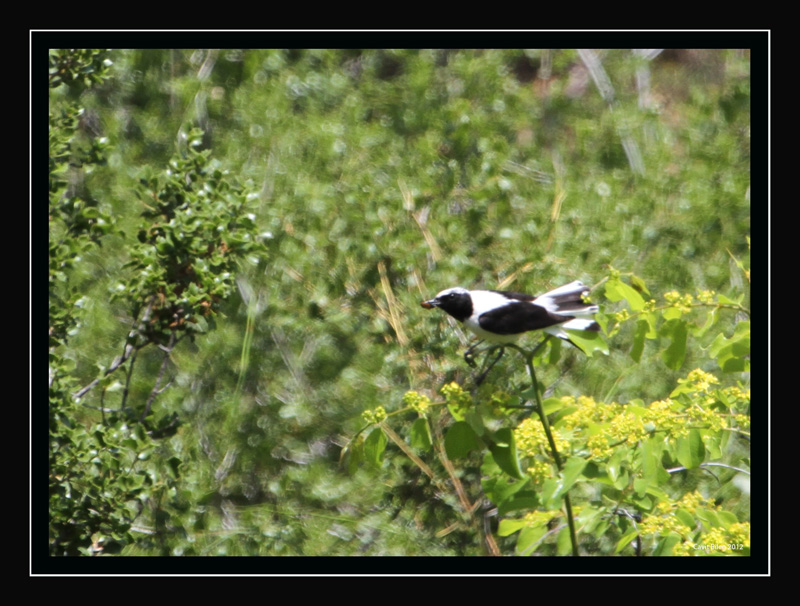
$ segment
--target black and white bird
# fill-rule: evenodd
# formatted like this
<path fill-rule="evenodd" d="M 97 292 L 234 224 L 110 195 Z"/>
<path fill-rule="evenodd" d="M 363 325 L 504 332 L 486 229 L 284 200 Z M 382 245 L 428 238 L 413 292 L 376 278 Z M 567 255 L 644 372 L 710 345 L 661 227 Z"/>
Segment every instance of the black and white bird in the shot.
<path fill-rule="evenodd" d="M 571 342 L 566 330 L 599 331 L 600 327 L 592 318 L 599 306 L 584 302 L 583 297 L 590 291 L 581 281 L 575 281 L 538 296 L 533 296 L 516 292 L 489 290 L 470 290 L 460 287 L 449 288 L 439 293 L 432 299 L 421 303 L 423 308 L 430 309 L 438 307 L 463 324 L 480 339 L 497 344 L 513 343 L 522 333 L 539 330 Z"/>

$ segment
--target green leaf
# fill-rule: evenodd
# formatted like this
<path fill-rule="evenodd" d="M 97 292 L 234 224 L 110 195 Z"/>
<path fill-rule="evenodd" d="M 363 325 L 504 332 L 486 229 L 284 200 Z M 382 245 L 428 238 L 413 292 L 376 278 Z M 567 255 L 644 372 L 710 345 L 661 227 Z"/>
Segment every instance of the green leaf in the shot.
<path fill-rule="evenodd" d="M 549 346 L 546 350 L 546 364 L 553 365 L 557 364 L 560 358 L 562 349 L 562 339 L 558 338 L 550 338 L 547 340 Z M 545 352 L 542 352 L 541 356 L 545 356 Z M 539 359 L 539 353 L 535 358 Z"/>
<path fill-rule="evenodd" d="M 498 526 L 498 536 L 504 537 L 509 536 L 519 531 L 527 526 L 528 524 L 524 519 L 502 519 Z"/>
<path fill-rule="evenodd" d="M 562 471 L 557 479 L 552 479 L 545 481 L 545 485 L 542 491 L 542 500 L 546 502 L 547 506 L 554 509 L 560 507 L 561 500 L 581 477 L 581 473 L 586 466 L 587 461 L 579 457 L 571 457 L 564 465 Z"/>
<path fill-rule="evenodd" d="M 643 478 L 647 481 L 649 485 L 657 486 L 666 483 L 670 477 L 669 473 L 665 470 L 661 461 L 664 444 L 663 439 L 659 437 L 652 437 L 644 441 L 642 448 L 642 453 L 641 457 Z"/>
<path fill-rule="evenodd" d="M 639 533 L 637 529 L 634 528 L 622 537 L 620 538 L 615 547 L 614 553 L 618 553 L 622 550 L 635 539 L 636 539 Z"/>
<path fill-rule="evenodd" d="M 530 556 L 535 552 L 541 541 L 548 531 L 548 528 L 544 525 L 538 525 L 533 527 L 527 526 L 520 532 L 515 549 L 515 554 L 523 556 Z"/>
<path fill-rule="evenodd" d="M 432 446 L 432 441 L 429 424 L 426 418 L 421 417 L 416 419 L 411 428 L 410 435 L 410 445 L 415 448 L 422 451 L 429 451 Z"/>
<path fill-rule="evenodd" d="M 710 528 L 724 526 L 724 525 L 715 511 L 700 508 L 695 512 L 696 517 L 703 522 L 706 527 Z"/>
<path fill-rule="evenodd" d="M 678 509 L 675 513 L 675 517 L 680 523 L 686 526 L 691 529 L 695 527 L 696 523 L 693 515 L 688 511 L 684 509 Z"/>
<path fill-rule="evenodd" d="M 691 429 L 688 435 L 677 439 L 677 443 L 676 454 L 679 462 L 685 467 L 689 469 L 697 468 L 703 461 L 705 457 L 705 447 L 703 443 L 701 432 L 696 429 Z"/>
<path fill-rule="evenodd" d="M 596 462 L 592 461 L 588 461 L 583 471 L 583 476 L 589 479 L 596 480 L 606 478 L 608 478 L 606 471 L 598 466 Z"/>
<path fill-rule="evenodd" d="M 670 532 L 667 536 L 663 537 L 658 543 L 653 553 L 654 556 L 671 556 L 673 547 L 681 542 L 681 536 L 674 532 Z"/>
<path fill-rule="evenodd" d="M 559 509 L 561 508 L 561 497 L 557 494 L 560 486 L 560 481 L 553 478 L 547 478 L 542 484 L 542 488 L 540 492 L 540 498 L 545 507 L 552 510 Z"/>
<path fill-rule="evenodd" d="M 698 337 L 702 336 L 715 324 L 719 317 L 719 308 L 714 308 L 709 311 L 706 317 L 706 321 L 702 326 L 698 327 L 694 330 L 694 334 Z"/>
<path fill-rule="evenodd" d="M 734 299 L 732 299 L 722 294 L 718 294 L 717 298 L 718 302 L 723 305 L 740 306 L 744 299 L 744 294 L 740 294 L 739 296 Z"/>
<path fill-rule="evenodd" d="M 749 371 L 750 366 L 749 362 L 750 348 L 750 321 L 745 321 L 737 324 L 734 334 L 728 339 L 721 333 L 715 338 L 710 347 L 710 355 L 716 358 L 716 360 L 723 372 L 744 372 Z"/>
<path fill-rule="evenodd" d="M 367 437 L 364 442 L 364 457 L 367 462 L 376 467 L 380 468 L 383 462 L 383 457 L 388 440 L 383 431 L 379 427 L 374 429 Z"/>
<path fill-rule="evenodd" d="M 364 459 L 364 443 L 360 441 L 354 441 L 346 452 L 342 452 L 342 456 L 347 456 L 347 467 L 348 473 L 353 474 L 357 471 L 361 463 Z"/>
<path fill-rule="evenodd" d="M 546 415 L 550 415 L 563 409 L 565 405 L 561 398 L 551 397 L 543 400 L 542 404 Z M 531 402 L 535 402 L 536 394 L 533 388 L 530 388 L 521 392 L 520 395 L 524 400 Z M 534 410 L 533 404 L 530 410 Z"/>
<path fill-rule="evenodd" d="M 560 490 L 561 494 L 566 494 L 581 477 L 583 471 L 587 464 L 585 459 L 578 457 L 571 457 L 564 465 L 561 473 L 562 483 Z"/>
<path fill-rule="evenodd" d="M 588 356 L 592 356 L 594 352 L 599 352 L 607 355 L 609 351 L 608 345 L 600 333 L 592 331 L 581 331 L 569 330 L 568 333 L 571 341 Z"/>
<path fill-rule="evenodd" d="M 530 510 L 536 508 L 539 504 L 538 493 L 528 489 L 529 483 L 528 479 L 520 481 L 512 479 L 507 475 L 496 475 L 499 469 L 495 464 L 491 453 L 486 453 L 481 469 L 483 474 L 487 474 L 490 469 L 494 469 L 492 477 L 483 480 L 482 484 L 484 493 L 489 500 L 497 506 L 499 515 L 505 515 L 511 511 L 522 509 Z"/>
<path fill-rule="evenodd" d="M 167 459 L 168 471 L 174 479 L 180 478 L 180 468 L 182 463 L 181 459 L 176 456 L 174 456 Z"/>
<path fill-rule="evenodd" d="M 509 428 L 504 428 L 497 431 L 494 435 L 494 441 L 489 447 L 496 463 L 503 471 L 512 477 L 518 479 L 522 479 L 526 476 L 520 467 L 517 450 L 515 443 L 513 430 Z"/>
<path fill-rule="evenodd" d="M 637 291 L 642 292 L 649 295 L 650 293 L 648 289 L 644 280 L 633 274 L 631 274 L 630 279 L 633 286 Z"/>
<path fill-rule="evenodd" d="M 633 338 L 633 345 L 629 355 L 635 362 L 639 363 L 644 347 L 644 342 L 649 330 L 649 323 L 641 317 L 636 323 L 636 329 Z"/>
<path fill-rule="evenodd" d="M 537 492 L 529 490 L 522 490 L 507 499 L 498 503 L 492 500 L 497 506 L 498 515 L 506 515 L 513 511 L 521 510 L 530 511 L 539 507 L 541 503 Z"/>
<path fill-rule="evenodd" d="M 460 458 L 465 456 L 471 451 L 480 448 L 480 445 L 477 436 L 472 428 L 467 422 L 460 421 L 453 424 L 447 431 L 445 435 L 445 450 L 449 458 L 454 459 Z"/>
<path fill-rule="evenodd" d="M 647 479 L 639 477 L 640 478 L 634 478 L 633 483 L 633 487 L 635 495 L 640 498 L 644 497 L 650 487 L 650 483 Z"/>
<path fill-rule="evenodd" d="M 557 551 L 558 555 L 567 555 L 571 553 L 572 549 L 572 544 L 571 540 L 570 529 L 566 525 L 557 533 Z"/>
<path fill-rule="evenodd" d="M 613 278 L 606 281 L 605 288 L 606 297 L 612 301 L 626 300 L 632 311 L 637 312 L 644 308 L 645 302 L 640 293 L 630 286 L 618 279 Z"/>
<path fill-rule="evenodd" d="M 682 320 L 671 320 L 665 324 L 661 331 L 671 339 L 670 345 L 662 352 L 662 358 L 667 367 L 674 370 L 679 369 L 682 365 L 686 354 L 686 350 L 688 334 L 687 323 Z"/>
<path fill-rule="evenodd" d="M 722 432 L 724 436 L 720 436 L 719 433 L 713 433 L 706 436 L 704 443 L 709 459 L 718 459 L 722 457 L 723 453 L 721 449 L 721 444 L 723 437 L 728 438 L 731 432 Z"/>
<path fill-rule="evenodd" d="M 626 456 L 626 453 L 624 449 L 618 448 L 614 452 L 609 459 L 606 465 L 606 469 L 609 477 L 616 487 L 622 473 L 622 466 L 623 460 Z"/>
<path fill-rule="evenodd" d="M 662 315 L 666 321 L 679 319 L 684 315 L 684 311 L 677 307 L 673 306 L 662 310 Z"/>
<path fill-rule="evenodd" d="M 722 510 L 717 512 L 717 516 L 719 524 L 723 527 L 727 529 L 733 524 L 738 523 L 736 515 L 731 512 Z"/>

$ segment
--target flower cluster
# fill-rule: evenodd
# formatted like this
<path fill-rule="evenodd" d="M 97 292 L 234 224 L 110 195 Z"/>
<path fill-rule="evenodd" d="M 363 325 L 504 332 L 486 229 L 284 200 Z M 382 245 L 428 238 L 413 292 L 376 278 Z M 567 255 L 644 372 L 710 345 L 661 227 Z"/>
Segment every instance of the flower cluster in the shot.
<path fill-rule="evenodd" d="M 627 308 L 624 308 L 614 314 L 614 318 L 618 323 L 622 323 L 628 320 L 631 316 L 631 315 Z"/>
<path fill-rule="evenodd" d="M 543 526 L 548 524 L 553 520 L 560 517 L 563 517 L 563 512 L 559 510 L 541 511 L 535 510 L 526 514 L 523 519 L 532 527 Z"/>
<path fill-rule="evenodd" d="M 658 407 L 651 409 L 633 405 L 625 406 L 618 403 L 599 403 L 588 397 L 583 396 L 576 398 L 568 396 L 561 399 L 568 408 L 577 407 L 574 411 L 564 417 L 559 424 L 564 427 L 586 435 L 586 444 L 592 458 L 600 459 L 609 457 L 613 452 L 613 447 L 622 444 L 633 445 L 645 438 L 658 427 L 658 418 L 661 413 Z"/>
<path fill-rule="evenodd" d="M 561 400 L 566 408 L 578 407 L 575 411 L 564 418 L 563 425 L 568 428 L 572 429 L 581 426 L 586 426 L 592 424 L 599 424 L 608 422 L 624 412 L 624 406 L 616 403 L 605 404 L 596 402 L 593 398 L 586 396 L 564 396 Z"/>
<path fill-rule="evenodd" d="M 698 491 L 685 494 L 679 501 L 665 500 L 656 505 L 652 514 L 645 516 L 638 528 L 642 535 L 654 534 L 662 536 L 674 531 L 686 540 L 689 536 L 692 530 L 685 522 L 685 516 L 680 513 L 684 511 L 693 517 L 699 509 L 714 510 L 718 509 L 711 500 L 705 498 Z"/>
<path fill-rule="evenodd" d="M 741 431 L 745 431 L 749 430 L 750 426 L 750 416 L 743 414 L 737 414 L 733 416 L 734 423 Z M 748 398 L 749 401 L 749 395 Z"/>
<path fill-rule="evenodd" d="M 674 307 L 678 308 L 682 313 L 690 313 L 694 299 L 692 295 L 688 293 L 682 295 L 674 290 L 665 293 L 664 297 L 667 302 Z"/>
<path fill-rule="evenodd" d="M 369 409 L 362 412 L 362 418 L 368 423 L 372 424 L 376 424 L 382 422 L 387 416 L 386 410 L 383 406 L 379 406 L 374 409 Z"/>
<path fill-rule="evenodd" d="M 439 392 L 445 397 L 446 404 L 458 410 L 464 410 L 472 405 L 472 399 L 471 395 L 455 382 L 444 385 Z"/>
<path fill-rule="evenodd" d="M 673 547 L 672 554 L 676 556 L 725 555 L 745 555 L 749 553 L 750 543 L 750 523 L 736 523 L 726 527 L 715 527 L 699 536 L 695 541 L 687 540 Z"/>
<path fill-rule="evenodd" d="M 692 530 L 685 522 L 687 515 L 695 517 L 700 509 L 715 513 L 721 509 L 696 491 L 687 494 L 678 501 L 664 501 L 658 504 L 652 514 L 645 517 L 639 527 L 640 533 L 664 536 L 674 531 L 682 537 L 682 542 L 673 547 L 672 555 L 681 556 L 707 555 L 713 553 L 732 555 L 744 555 L 749 553 L 750 541 L 750 524 L 737 522 L 727 525 L 716 525 L 690 539 Z"/>
<path fill-rule="evenodd" d="M 546 480 L 553 477 L 553 469 L 551 465 L 544 461 L 535 459 L 531 465 L 526 470 L 527 474 L 532 478 L 534 485 L 541 485 Z"/>
<path fill-rule="evenodd" d="M 653 402 L 647 409 L 647 419 L 649 424 L 653 427 L 653 431 L 659 431 L 664 433 L 669 441 L 674 443 L 679 438 L 689 435 L 690 424 L 687 417 L 681 413 L 685 407 L 678 402 L 670 398 Z"/>
<path fill-rule="evenodd" d="M 678 379 L 679 385 L 687 386 L 693 392 L 702 392 L 707 393 L 712 385 L 716 385 L 720 382 L 715 376 L 700 369 L 695 369 L 689 373 L 685 379 Z"/>
<path fill-rule="evenodd" d="M 402 402 L 406 407 L 410 407 L 417 412 L 420 417 L 425 417 L 429 408 L 431 403 L 430 398 L 415 391 L 409 391 L 402 397 Z"/>
<path fill-rule="evenodd" d="M 698 302 L 699 300 L 702 304 L 709 305 L 713 305 L 715 302 L 716 293 L 711 290 L 705 290 L 698 292 L 697 296 Z"/>
<path fill-rule="evenodd" d="M 715 388 L 720 382 L 713 374 L 697 369 L 690 372 L 686 378 L 679 380 L 679 384 L 669 398 L 652 402 L 647 406 L 633 402 L 623 405 L 614 402 L 600 403 L 587 396 L 576 397 L 566 396 L 561 399 L 565 413 L 558 422 L 557 427 L 584 435 L 591 458 L 600 459 L 610 457 L 614 447 L 623 444 L 631 446 L 651 435 L 660 434 L 673 443 L 679 438 L 687 436 L 692 427 L 715 432 L 732 427 L 739 431 L 746 431 L 751 423 L 747 414 L 731 414 L 735 409 L 744 410 L 750 400 L 750 392 L 737 386 L 720 389 Z"/>
<path fill-rule="evenodd" d="M 537 455 L 545 455 L 549 461 L 551 456 L 548 440 L 541 421 L 537 418 L 527 418 L 520 423 L 514 431 L 515 442 L 519 452 L 526 456 L 533 457 Z M 553 437 L 558 451 L 563 452 L 569 449 L 569 441 L 562 436 L 557 431 L 553 431 Z"/>
<path fill-rule="evenodd" d="M 685 538 L 689 536 L 691 532 L 691 528 L 685 524 L 675 515 L 664 515 L 660 516 L 649 516 L 645 518 L 639 526 L 640 532 L 644 535 L 654 534 L 663 536 L 668 534 L 674 532 Z"/>
<path fill-rule="evenodd" d="M 686 423 L 695 426 L 701 426 L 716 432 L 731 425 L 740 430 L 748 430 L 750 425 L 750 419 L 748 415 L 735 413 L 727 416 L 719 413 L 720 405 L 732 412 L 737 409 L 744 410 L 750 403 L 750 390 L 735 386 L 719 389 L 715 387 L 720 382 L 715 376 L 699 369 L 695 369 L 688 374 L 687 378 L 678 380 L 679 385 L 671 395 L 677 398 L 685 394 L 689 406 L 686 410 Z"/>

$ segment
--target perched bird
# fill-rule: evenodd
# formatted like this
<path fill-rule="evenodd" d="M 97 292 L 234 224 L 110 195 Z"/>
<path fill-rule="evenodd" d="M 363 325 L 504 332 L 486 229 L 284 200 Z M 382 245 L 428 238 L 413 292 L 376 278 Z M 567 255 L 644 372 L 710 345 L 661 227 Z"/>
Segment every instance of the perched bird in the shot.
<path fill-rule="evenodd" d="M 500 344 L 513 343 L 522 333 L 541 329 L 547 333 L 571 342 L 566 330 L 600 331 L 599 325 L 591 318 L 598 310 L 598 306 L 584 302 L 582 297 L 590 291 L 581 281 L 575 281 L 538 296 L 533 296 L 515 292 L 488 290 L 470 290 L 460 287 L 449 288 L 439 293 L 431 300 L 421 302 L 422 307 L 428 309 L 438 307 L 462 323 L 482 340 Z"/>

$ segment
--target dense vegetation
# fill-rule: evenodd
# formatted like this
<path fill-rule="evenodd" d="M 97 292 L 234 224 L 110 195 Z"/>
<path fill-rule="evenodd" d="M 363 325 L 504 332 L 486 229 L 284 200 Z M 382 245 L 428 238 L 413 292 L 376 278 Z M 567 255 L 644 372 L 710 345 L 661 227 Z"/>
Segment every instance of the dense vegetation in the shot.
<path fill-rule="evenodd" d="M 400 50 L 52 50 L 50 54 L 50 259 L 49 550 L 51 555 L 749 555 L 750 56 L 748 51 Z M 479 388 L 462 356 L 467 339 L 459 327 L 419 307 L 419 301 L 453 285 L 541 292 L 577 278 L 592 286 L 591 299 L 601 305 L 602 340 L 579 341 L 586 352 L 550 340 L 529 357 L 539 338 L 531 335 L 507 353 Z"/>

